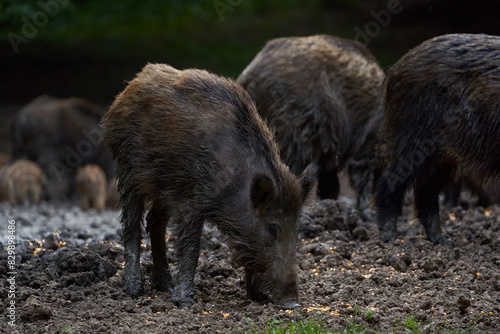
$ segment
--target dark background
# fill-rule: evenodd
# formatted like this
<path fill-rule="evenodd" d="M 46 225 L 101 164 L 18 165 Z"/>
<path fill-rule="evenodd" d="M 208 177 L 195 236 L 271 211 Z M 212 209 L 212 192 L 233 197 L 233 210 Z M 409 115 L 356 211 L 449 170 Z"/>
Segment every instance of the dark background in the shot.
<path fill-rule="evenodd" d="M 447 33 L 483 33 L 500 35 L 500 1 L 490 0 L 467 1 L 463 0 L 418 1 L 414 0 L 341 0 L 337 1 L 317 0 L 173 0 L 129 0 L 115 1 L 93 0 L 0 0 L 0 152 L 8 152 L 8 120 L 16 110 L 42 93 L 61 97 L 80 96 L 105 108 L 147 62 L 167 63 L 178 68 L 194 67 L 207 69 L 215 73 L 236 78 L 268 40 L 276 37 L 327 34 L 364 41 L 357 33 L 371 28 L 368 47 L 385 70 L 411 48 L 428 38 Z M 390 3 L 399 9 L 397 14 L 386 15 Z M 374 13 L 381 16 L 383 22 L 377 22 Z M 17 53 L 12 41 L 19 42 Z"/>

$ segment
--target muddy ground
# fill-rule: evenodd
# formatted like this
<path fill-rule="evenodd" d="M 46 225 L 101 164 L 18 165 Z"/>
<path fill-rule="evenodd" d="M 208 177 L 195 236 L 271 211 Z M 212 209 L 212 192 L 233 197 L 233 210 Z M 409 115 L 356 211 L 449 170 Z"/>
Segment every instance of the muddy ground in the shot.
<path fill-rule="evenodd" d="M 500 206 L 486 210 L 473 206 L 466 210 L 461 207 L 441 211 L 445 233 L 454 240 L 454 249 L 432 244 L 423 236 L 423 229 L 413 217 L 407 205 L 398 227 L 400 238 L 392 244 L 384 244 L 379 240 L 376 224 L 361 220 L 351 208 L 343 202 L 321 201 L 305 211 L 301 221 L 300 240 L 297 251 L 302 306 L 292 311 L 282 310 L 272 305 L 260 305 L 246 300 L 242 270 L 233 268 L 229 251 L 217 231 L 209 226 L 205 228 L 196 278 L 196 304 L 188 309 L 178 309 L 169 300 L 169 294 L 152 290 L 148 283 L 152 263 L 149 239 L 144 240 L 142 264 L 146 279 L 145 293 L 138 298 L 132 298 L 123 293 L 121 287 L 123 255 L 118 222 L 119 212 L 109 211 L 99 214 L 94 211 L 85 213 L 68 204 L 46 204 L 13 208 L 0 203 L 1 234 L 0 278 L 1 314 L 5 321 L 0 328 L 1 333 L 219 333 L 238 333 L 261 327 L 268 321 L 295 321 L 313 318 L 323 323 L 324 328 L 339 332 L 352 320 L 381 333 L 404 332 L 403 322 L 411 316 L 424 324 L 427 332 L 441 332 L 449 328 L 469 328 L 474 333 L 500 333 Z M 15 275 L 8 274 L 7 249 L 9 220 L 15 220 L 17 241 Z M 9 325 L 9 292 L 11 275 L 15 277 L 15 328 Z M 170 248 L 170 259 L 175 256 Z"/>

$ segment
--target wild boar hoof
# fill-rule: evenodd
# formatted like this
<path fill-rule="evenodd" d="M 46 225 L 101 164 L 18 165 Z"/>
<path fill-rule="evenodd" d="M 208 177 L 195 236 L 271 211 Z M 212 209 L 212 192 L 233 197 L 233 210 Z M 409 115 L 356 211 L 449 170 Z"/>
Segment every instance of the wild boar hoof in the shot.
<path fill-rule="evenodd" d="M 396 227 L 397 225 L 397 221 L 389 221 L 379 226 L 379 230 L 380 238 L 383 242 L 388 243 L 393 241 L 396 239 L 397 233 Z"/>
<path fill-rule="evenodd" d="M 151 281 L 151 287 L 159 291 L 168 292 L 172 292 L 173 290 L 171 277 L 169 273 L 167 272 L 157 273 L 153 272 L 152 274 Z"/>
<path fill-rule="evenodd" d="M 393 231 L 381 229 L 380 232 L 380 238 L 383 242 L 387 243 L 391 242 L 395 239 L 396 235 Z"/>
<path fill-rule="evenodd" d="M 281 303 L 277 305 L 279 308 L 286 309 L 292 309 L 300 306 L 300 304 L 294 301 L 289 301 L 291 302 L 287 302 Z"/>
<path fill-rule="evenodd" d="M 174 295 L 174 297 L 172 297 L 172 301 L 174 304 L 175 305 L 180 308 L 186 308 L 192 306 L 195 302 L 193 298 L 191 297 L 185 297 L 177 299 Z"/>
<path fill-rule="evenodd" d="M 365 209 L 360 211 L 359 210 L 359 214 L 361 218 L 365 221 L 373 221 L 373 218 L 372 213 L 370 209 Z"/>
<path fill-rule="evenodd" d="M 143 291 L 143 287 L 142 280 L 137 278 L 133 280 L 125 279 L 124 278 L 123 284 L 123 288 L 124 292 L 133 297 L 136 297 L 140 295 Z"/>
<path fill-rule="evenodd" d="M 136 297 L 143 292 L 143 279 L 141 270 L 140 266 L 126 265 L 123 275 L 123 289 L 127 294 L 131 296 Z"/>
<path fill-rule="evenodd" d="M 455 246 L 454 245 L 453 241 L 449 238 L 446 237 L 442 235 L 440 235 L 437 239 L 437 240 L 432 243 L 437 244 L 439 244 L 447 247 L 451 249 Z"/>

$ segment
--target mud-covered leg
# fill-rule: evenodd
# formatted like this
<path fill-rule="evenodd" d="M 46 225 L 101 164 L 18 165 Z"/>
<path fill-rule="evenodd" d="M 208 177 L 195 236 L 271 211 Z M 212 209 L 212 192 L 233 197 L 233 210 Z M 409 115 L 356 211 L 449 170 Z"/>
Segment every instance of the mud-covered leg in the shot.
<path fill-rule="evenodd" d="M 321 199 L 337 199 L 340 189 L 340 185 L 337 174 L 337 170 L 322 171 L 321 169 L 318 182 L 319 188 L 319 194 Z"/>
<path fill-rule="evenodd" d="M 370 202 L 372 195 L 374 185 L 375 163 L 368 164 L 363 161 L 356 161 L 349 163 L 348 170 L 352 187 L 356 190 L 357 196 L 357 209 L 362 218 L 366 220 L 372 220 L 372 214 L 370 208 Z"/>
<path fill-rule="evenodd" d="M 161 204 L 157 201 L 156 201 L 146 217 L 148 230 L 150 234 L 153 262 L 152 275 L 151 277 L 152 287 L 160 291 L 172 291 L 172 280 L 169 268 L 168 267 L 168 262 L 166 252 L 167 251 L 165 237 L 167 224 L 169 217 L 167 211 L 161 209 Z"/>
<path fill-rule="evenodd" d="M 375 201 L 380 234 L 380 238 L 386 243 L 395 239 L 397 234 L 397 221 L 404 197 L 404 195 L 408 187 L 413 176 L 413 174 L 408 172 L 401 172 L 401 171 L 397 163 L 392 163 L 390 167 L 382 176 L 378 182 L 375 197 Z"/>
<path fill-rule="evenodd" d="M 125 202 L 124 200 L 121 218 L 123 232 L 123 236 L 125 252 L 125 265 L 123 281 L 123 290 L 130 295 L 135 296 L 139 295 L 142 291 L 143 287 L 143 279 L 140 264 L 140 248 L 142 236 L 141 225 L 143 219 L 144 209 L 144 201 L 141 199 L 135 198 L 131 198 Z"/>
<path fill-rule="evenodd" d="M 453 244 L 451 240 L 443 236 L 441 226 L 439 215 L 439 194 L 447 180 L 451 172 L 451 168 L 447 167 L 441 167 L 437 170 L 427 169 L 420 177 L 415 188 L 415 206 L 417 213 L 417 215 L 425 230 L 430 241 L 436 244 L 440 244 L 453 247 Z"/>
<path fill-rule="evenodd" d="M 177 252 L 179 261 L 178 265 L 179 269 L 175 278 L 175 283 L 172 300 L 178 307 L 188 307 L 194 304 L 193 293 L 194 295 L 194 276 L 200 250 L 200 241 L 203 224 L 203 221 L 184 224 L 179 228 L 177 244 Z"/>

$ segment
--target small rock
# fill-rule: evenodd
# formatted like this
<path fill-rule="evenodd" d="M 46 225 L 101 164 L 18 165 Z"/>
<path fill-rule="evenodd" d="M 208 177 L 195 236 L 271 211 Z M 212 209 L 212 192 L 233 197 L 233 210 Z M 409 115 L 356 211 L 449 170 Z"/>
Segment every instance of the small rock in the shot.
<path fill-rule="evenodd" d="M 90 234 L 86 232 L 78 232 L 77 237 L 79 239 L 86 240 L 91 238 L 92 237 L 91 234 Z"/>
<path fill-rule="evenodd" d="M 369 239 L 368 236 L 368 232 L 365 227 L 359 226 L 358 226 L 352 232 L 355 239 L 361 241 L 366 241 Z"/>
<path fill-rule="evenodd" d="M 412 264 L 412 260 L 409 254 L 408 253 L 404 253 L 401 257 L 401 258 L 406 265 L 409 266 Z"/>
<path fill-rule="evenodd" d="M 24 288 L 20 290 L 19 299 L 17 300 L 22 301 L 23 301 L 34 295 L 37 296 L 39 295 L 39 291 L 28 287 L 22 287 Z"/>
<path fill-rule="evenodd" d="M 396 270 L 400 272 L 407 272 L 407 268 L 408 269 L 406 264 L 401 257 L 396 256 L 392 256 L 389 260 L 389 264 Z"/>
<path fill-rule="evenodd" d="M 45 241 L 44 246 L 48 249 L 57 250 L 60 246 L 62 242 L 58 234 L 56 233 L 50 233 L 46 235 L 45 234 L 44 239 Z"/>
<path fill-rule="evenodd" d="M 432 307 L 432 303 L 431 300 L 428 300 L 426 301 L 420 305 L 420 309 L 425 310 L 423 311 L 430 309 Z"/>
<path fill-rule="evenodd" d="M 191 311 L 196 314 L 201 313 L 203 311 L 202 306 L 198 303 L 196 303 L 191 306 Z"/>
<path fill-rule="evenodd" d="M 427 315 L 424 313 L 426 312 L 418 311 L 415 314 L 415 318 L 421 321 L 425 322 L 427 319 Z"/>
<path fill-rule="evenodd" d="M 159 303 L 161 304 L 156 303 L 151 305 L 151 310 L 153 313 L 162 312 L 166 311 L 167 308 L 165 304 L 163 303 Z M 196 304 L 194 305 L 198 305 L 200 304 Z"/>
<path fill-rule="evenodd" d="M 460 314 L 465 314 L 466 310 L 470 307 L 471 303 L 470 299 L 467 298 L 463 296 L 460 296 L 457 302 L 458 307 L 460 311 Z"/>
<path fill-rule="evenodd" d="M 21 318 L 25 321 L 47 320 L 51 318 L 52 314 L 52 311 L 47 304 L 41 302 L 38 297 L 34 296 L 30 296 L 26 301 L 21 308 Z"/>
<path fill-rule="evenodd" d="M 120 276 L 116 275 L 114 276 L 109 278 L 109 283 L 113 286 L 121 287 L 122 285 L 122 281 Z M 121 271 L 120 273 L 122 273 Z"/>
<path fill-rule="evenodd" d="M 430 273 L 437 270 L 438 268 L 435 264 L 430 262 L 429 260 L 426 260 L 421 263 L 420 263 L 419 267 L 427 273 Z"/>
<path fill-rule="evenodd" d="M 313 261 L 304 260 L 300 262 L 300 268 L 303 270 L 309 270 L 315 267 L 314 265 L 315 264 L 311 262 Z"/>

